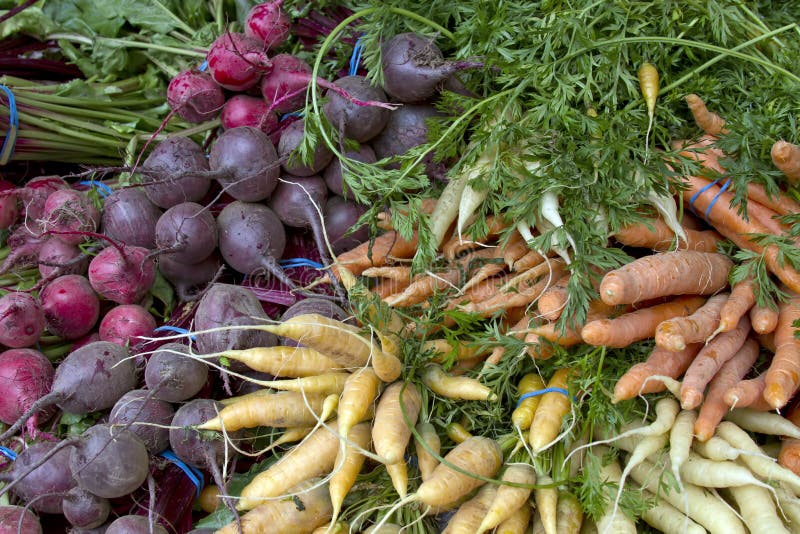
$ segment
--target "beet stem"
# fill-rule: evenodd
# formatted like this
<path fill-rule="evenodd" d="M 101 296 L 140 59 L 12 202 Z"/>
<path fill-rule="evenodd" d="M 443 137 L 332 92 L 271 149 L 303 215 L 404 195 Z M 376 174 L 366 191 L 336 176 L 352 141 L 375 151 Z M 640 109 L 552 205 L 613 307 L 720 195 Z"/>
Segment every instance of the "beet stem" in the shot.
<path fill-rule="evenodd" d="M 68 446 L 73 446 L 80 440 L 79 436 L 75 436 L 65 439 L 37 461 L 32 464 L 29 468 L 6 485 L 0 489 L 0 498 L 9 491 L 21 481 L 34 471 L 40 467 L 56 454 Z"/>
<path fill-rule="evenodd" d="M 0 437 L 0 442 L 2 442 L 13 435 L 24 426 L 25 422 L 35 413 L 64 399 L 66 397 L 60 392 L 50 392 L 33 403 L 28 410 L 19 417 L 15 423 L 6 430 Z"/>

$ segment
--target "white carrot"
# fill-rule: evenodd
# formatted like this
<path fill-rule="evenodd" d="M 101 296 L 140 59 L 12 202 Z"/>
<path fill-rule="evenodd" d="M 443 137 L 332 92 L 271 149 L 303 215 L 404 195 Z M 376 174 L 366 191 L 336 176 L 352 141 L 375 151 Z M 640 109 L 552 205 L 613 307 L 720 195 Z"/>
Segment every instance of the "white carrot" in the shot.
<path fill-rule="evenodd" d="M 785 528 L 778 516 L 774 502 L 767 490 L 761 487 L 750 485 L 746 485 L 738 487 L 731 487 L 730 491 L 739 507 L 742 517 L 752 534 L 790 534 L 789 530 Z"/>
<path fill-rule="evenodd" d="M 613 504 L 612 513 L 612 517 L 616 515 L 624 486 L 625 481 L 633 469 L 638 465 L 646 461 L 647 458 L 661 450 L 668 442 L 669 437 L 666 433 L 644 437 L 632 450 L 624 468 L 620 479 L 617 493 Z"/>
<path fill-rule="evenodd" d="M 690 453 L 688 458 L 681 467 L 681 473 L 685 481 L 702 487 L 721 488 L 739 487 L 746 485 L 752 485 L 774 491 L 771 487 L 759 480 L 748 468 L 733 462 L 728 461 L 720 462 L 703 458 L 696 454 Z"/>
<path fill-rule="evenodd" d="M 680 491 L 683 485 L 680 469 L 689 456 L 693 439 L 693 427 L 698 413 L 694 410 L 682 410 L 676 418 L 675 423 L 670 432 L 670 438 L 669 455 L 671 470 L 676 479 Z M 688 509 L 688 504 L 684 502 L 683 510 L 686 514 Z"/>
<path fill-rule="evenodd" d="M 597 530 L 601 534 L 634 534 L 637 532 L 635 522 L 623 513 L 614 513 L 613 507 L 607 507 L 603 514 L 596 521 Z M 622 471 L 616 459 L 607 465 L 601 466 L 598 478 L 601 482 L 620 484 L 622 476 Z M 598 447 L 593 452 L 596 457 L 602 460 L 607 450 L 605 447 Z"/>
<path fill-rule="evenodd" d="M 642 513 L 642 519 L 651 526 L 667 534 L 706 534 L 706 530 L 675 507 L 662 499 L 658 499 L 655 505 Z M 642 492 L 645 497 L 654 498 L 654 495 L 647 491 L 643 490 Z"/>
<path fill-rule="evenodd" d="M 800 427 L 797 426 L 788 419 L 776 413 L 758 411 L 747 408 L 737 408 L 728 412 L 725 417 L 725 420 L 732 422 L 747 431 L 770 435 L 778 435 L 791 438 L 800 439 Z"/>
<path fill-rule="evenodd" d="M 558 491 L 556 487 L 543 487 L 535 489 L 534 494 L 535 503 L 539 513 L 544 530 L 546 534 L 557 534 L 557 513 Z M 544 486 L 552 484 L 553 480 L 548 475 L 540 475 L 538 478 L 538 483 Z"/>
<path fill-rule="evenodd" d="M 695 440 L 692 444 L 692 449 L 702 456 L 708 459 L 718 461 L 732 461 L 737 459 L 742 452 L 733 447 L 726 441 L 718 436 L 712 436 L 709 440 L 702 442 Z"/>

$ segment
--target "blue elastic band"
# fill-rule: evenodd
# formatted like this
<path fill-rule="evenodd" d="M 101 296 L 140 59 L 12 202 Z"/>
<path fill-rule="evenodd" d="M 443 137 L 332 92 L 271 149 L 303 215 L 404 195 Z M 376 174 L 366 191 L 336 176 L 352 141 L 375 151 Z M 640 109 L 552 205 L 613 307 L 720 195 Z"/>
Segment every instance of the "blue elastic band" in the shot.
<path fill-rule="evenodd" d="M 97 189 L 99 194 L 102 198 L 106 198 L 113 193 L 113 190 L 107 185 L 101 182 L 91 181 L 81 181 L 77 184 L 91 187 Z"/>
<path fill-rule="evenodd" d="M 0 84 L 0 88 L 5 92 L 8 98 L 9 118 L 9 129 L 6 133 L 0 152 L 0 165 L 5 165 L 10 161 L 13 155 L 16 143 L 19 126 L 19 119 L 17 107 L 14 95 L 10 88 L 4 85 Z"/>
<path fill-rule="evenodd" d="M 0 454 L 13 461 L 17 459 L 17 453 L 14 451 L 10 449 L 3 446 L 0 446 Z"/>
<path fill-rule="evenodd" d="M 298 267 L 305 266 L 314 268 L 319 269 L 323 269 L 324 265 L 306 258 L 290 258 L 288 259 L 279 260 L 279 265 L 283 267 Z"/>
<path fill-rule="evenodd" d="M 561 393 L 566 396 L 569 396 L 569 393 L 566 389 L 557 387 L 548 387 L 542 389 L 526 393 L 521 396 L 518 401 L 517 406 L 519 406 L 525 399 L 542 395 L 548 393 Z"/>
<path fill-rule="evenodd" d="M 198 68 L 197 70 L 201 72 L 202 72 L 208 69 L 208 61 L 204 61 Z"/>
<path fill-rule="evenodd" d="M 186 329 L 178 327 L 167 325 L 163 325 L 153 329 L 157 332 L 162 331 L 167 331 L 174 332 L 180 334 L 190 334 L 190 332 Z M 196 341 L 196 336 L 190 335 L 190 340 Z"/>
<path fill-rule="evenodd" d="M 199 497 L 204 484 L 204 478 L 202 472 L 196 468 L 188 465 L 178 458 L 173 451 L 168 449 L 158 454 L 162 457 L 170 461 L 182 470 L 196 487 L 197 496 Z"/>
<path fill-rule="evenodd" d="M 717 195 L 713 198 L 711 202 L 705 211 L 704 217 L 707 222 L 709 221 L 708 217 L 711 210 L 713 206 L 720 196 L 724 193 L 731 183 L 730 177 L 721 188 Z"/>
<path fill-rule="evenodd" d="M 689 201 L 690 207 L 692 211 L 695 215 L 697 214 L 694 207 L 694 203 L 700 195 L 706 191 L 710 188 L 717 184 L 718 180 L 714 180 L 714 181 L 708 184 L 691 196 Z"/>
<path fill-rule="evenodd" d="M 279 122 L 281 122 L 290 117 L 301 117 L 303 116 L 303 112 L 299 111 L 294 111 L 292 112 L 286 113 L 281 116 L 279 120 Z"/>
<path fill-rule="evenodd" d="M 350 60 L 349 65 L 349 69 L 348 74 L 351 76 L 355 76 L 358 70 L 359 64 L 360 64 L 363 51 L 362 37 L 359 37 L 356 42 Z"/>

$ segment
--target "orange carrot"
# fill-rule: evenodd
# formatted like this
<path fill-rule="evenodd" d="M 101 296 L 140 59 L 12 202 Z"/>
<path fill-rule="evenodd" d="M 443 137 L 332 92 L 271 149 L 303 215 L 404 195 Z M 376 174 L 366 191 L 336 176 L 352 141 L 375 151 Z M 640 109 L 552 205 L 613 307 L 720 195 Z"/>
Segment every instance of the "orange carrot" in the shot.
<path fill-rule="evenodd" d="M 558 319 L 566 304 L 568 295 L 567 290 L 567 285 L 571 275 L 568 273 L 560 278 L 550 287 L 544 291 L 537 302 L 537 307 L 540 315 L 545 319 L 549 321 L 554 321 Z"/>
<path fill-rule="evenodd" d="M 512 336 L 521 339 L 527 334 L 530 319 L 527 315 L 523 315 L 523 317 L 506 332 L 506 335 Z M 506 351 L 505 347 L 501 346 L 497 346 L 492 351 L 486 362 L 487 364 L 496 365 L 501 361 Z"/>
<path fill-rule="evenodd" d="M 774 331 L 778 323 L 778 310 L 769 306 L 758 306 L 756 303 L 750 310 L 750 320 L 754 331 L 759 334 L 768 334 Z"/>
<path fill-rule="evenodd" d="M 750 182 L 747 183 L 747 195 L 749 199 L 755 201 L 781 215 L 800 213 L 800 204 L 787 195 L 780 192 L 775 196 L 770 196 L 763 185 Z"/>
<path fill-rule="evenodd" d="M 674 231 L 660 218 L 654 218 L 646 221 L 625 226 L 614 234 L 614 238 L 623 245 L 646 248 L 657 251 L 668 251 L 675 248 L 707 252 L 716 252 L 718 243 L 723 239 L 718 233 L 712 230 L 701 231 L 684 228 L 687 239 L 687 243 L 681 242 L 676 245 Z"/>
<path fill-rule="evenodd" d="M 403 281 L 388 279 L 379 279 L 372 288 L 371 291 L 377 294 L 382 299 L 387 298 L 400 293 L 406 289 L 410 284 L 410 279 Z"/>
<path fill-rule="evenodd" d="M 446 271 L 434 273 L 427 273 L 416 278 L 412 281 L 410 285 L 399 294 L 391 296 L 383 300 L 389 305 L 396 307 L 403 307 L 410 306 L 422 302 L 436 293 L 449 287 L 453 287 L 459 280 L 461 274 L 458 269 L 450 269 Z"/>
<path fill-rule="evenodd" d="M 497 312 L 513 307 L 525 306 L 538 298 L 547 287 L 565 271 L 564 262 L 559 260 L 553 260 L 548 267 L 545 263 L 530 270 L 540 272 L 541 279 L 535 278 L 527 272 L 520 274 L 517 278 L 524 278 L 520 280 L 512 279 L 493 296 L 483 301 L 470 303 L 462 307 L 462 311 L 478 314 L 485 317 L 490 316 Z"/>
<path fill-rule="evenodd" d="M 544 338 L 534 333 L 530 333 L 525 336 L 526 351 L 534 360 L 546 360 L 553 356 L 555 353 L 554 347 Z"/>
<path fill-rule="evenodd" d="M 707 385 L 727 361 L 734 357 L 745 342 L 746 337 L 750 330 L 750 323 L 748 318 L 744 317 L 740 321 L 736 328 L 729 332 L 721 334 L 705 345 L 685 373 L 681 388 L 681 404 L 683 409 L 693 409 L 699 406 L 703 399 L 703 393 Z"/>
<path fill-rule="evenodd" d="M 446 259 L 451 260 L 466 250 L 482 245 L 481 241 L 474 241 L 467 239 L 462 235 L 454 234 L 449 240 L 444 243 L 441 249 Z M 501 233 L 509 225 L 499 216 L 489 216 L 486 222 L 488 230 L 488 235 L 483 239 L 484 243 Z"/>
<path fill-rule="evenodd" d="M 723 398 L 725 402 L 731 409 L 747 407 L 759 411 L 771 411 L 772 408 L 763 397 L 763 393 L 766 386 L 766 373 L 763 373 L 756 377 L 748 380 L 742 380 L 726 391 Z"/>
<path fill-rule="evenodd" d="M 510 268 L 519 260 L 527 254 L 530 250 L 529 246 L 518 232 L 513 232 L 505 245 L 500 249 L 504 263 L 504 264 Z"/>
<path fill-rule="evenodd" d="M 707 134 L 712 135 L 716 135 L 728 133 L 728 131 L 725 127 L 725 120 L 715 113 L 708 110 L 703 100 L 697 94 L 690 94 L 684 97 L 698 127 L 702 129 Z"/>
<path fill-rule="evenodd" d="M 776 167 L 783 172 L 789 181 L 796 184 L 800 179 L 800 146 L 782 140 L 778 140 L 773 146 L 771 150 L 771 154 L 772 160 Z"/>
<path fill-rule="evenodd" d="M 759 347 L 757 342 L 751 339 L 746 341 L 736 354 L 724 364 L 710 382 L 708 390 L 694 425 L 694 433 L 700 441 L 705 442 L 714 434 L 716 427 L 730 408 L 724 400 L 724 396 L 728 390 L 741 380 L 747 373 L 759 355 Z"/>
<path fill-rule="evenodd" d="M 735 328 L 739 321 L 755 303 L 756 299 L 755 294 L 755 283 L 753 277 L 749 277 L 733 285 L 731 292 L 727 300 L 723 305 L 720 311 L 720 319 L 718 329 L 721 332 L 727 332 Z"/>
<path fill-rule="evenodd" d="M 416 252 L 418 243 L 416 232 L 409 241 L 403 239 L 396 231 L 389 231 L 368 242 L 363 243 L 351 250 L 338 255 L 336 263 L 347 268 L 354 275 L 359 275 L 366 269 L 373 266 L 381 266 L 385 265 L 395 258 L 411 258 Z M 334 273 L 337 267 L 334 266 Z"/>
<path fill-rule="evenodd" d="M 454 346 L 449 340 L 441 338 L 442 339 L 431 339 L 424 341 L 421 348 L 423 353 L 429 351 L 433 353 L 432 361 L 439 362 L 443 361 L 447 355 L 454 355 L 456 360 L 464 360 L 476 357 L 482 351 L 475 345 L 471 345 L 464 341 L 458 340 Z"/>
<path fill-rule="evenodd" d="M 793 326 L 794 322 L 800 320 L 800 296 L 794 295 L 779 306 L 778 324 L 775 330 L 774 335 L 776 350 L 766 376 L 766 386 L 764 397 L 773 408 L 778 409 L 783 407 L 797 390 L 800 385 L 800 340 L 794 337 L 795 330 Z"/>
<path fill-rule="evenodd" d="M 532 268 L 544 262 L 547 257 L 553 257 L 554 253 L 551 251 L 546 252 L 544 256 L 535 250 L 531 250 L 513 264 L 511 267 L 515 272 L 523 272 Z"/>
<path fill-rule="evenodd" d="M 727 285 L 728 275 L 733 263 L 726 255 L 693 251 L 674 251 L 659 253 L 637 259 L 605 275 L 600 285 L 600 297 L 606 303 L 611 305 L 627 303 L 635 303 L 644 300 L 663 296 L 692 294 L 697 295 L 707 295 L 715 293 Z"/>
<path fill-rule="evenodd" d="M 555 322 L 551 322 L 540 325 L 531 327 L 529 336 L 537 336 L 549 341 L 565 347 L 573 346 L 583 342 L 581 335 L 584 325 L 576 325 L 574 327 L 567 327 L 565 331 L 557 328 Z M 590 301 L 586 321 L 589 322 L 608 318 L 615 310 L 615 306 L 609 306 L 600 300 Z"/>
<path fill-rule="evenodd" d="M 682 350 L 687 344 L 692 343 L 704 342 L 714 333 L 720 323 L 720 312 L 722 307 L 728 299 L 729 293 L 721 293 L 712 296 L 706 302 L 690 315 L 686 316 L 679 316 L 664 321 L 658 325 L 655 331 L 655 339 L 656 345 L 674 351 Z"/>
<path fill-rule="evenodd" d="M 780 449 L 777 460 L 778 464 L 790 470 L 800 476 L 800 439 L 789 438 L 782 440 Z"/>
<path fill-rule="evenodd" d="M 595 346 L 604 346 L 614 348 L 623 348 L 635 342 L 652 337 L 658 327 L 669 319 L 686 316 L 693 313 L 705 303 L 704 297 L 690 296 L 676 298 L 669 302 L 639 309 L 619 316 L 612 319 L 600 319 L 587 322 L 581 331 L 581 337 L 585 343 Z"/>
<path fill-rule="evenodd" d="M 646 381 L 649 376 L 666 376 L 676 379 L 684 373 L 702 347 L 702 343 L 688 345 L 684 350 L 677 352 L 668 351 L 656 346 L 646 361 L 634 365 L 624 374 L 618 380 L 615 386 L 612 399 L 612 403 L 630 399 L 640 394 L 657 393 L 665 390 L 666 386 L 660 381 L 652 380 Z"/>

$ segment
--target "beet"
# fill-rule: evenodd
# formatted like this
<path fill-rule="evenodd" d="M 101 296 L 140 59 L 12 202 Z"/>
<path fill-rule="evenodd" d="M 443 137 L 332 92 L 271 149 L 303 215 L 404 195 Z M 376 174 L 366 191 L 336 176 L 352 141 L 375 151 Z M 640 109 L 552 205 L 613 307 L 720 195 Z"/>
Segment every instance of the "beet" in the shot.
<path fill-rule="evenodd" d="M 229 129 L 244 126 L 248 126 L 256 128 L 266 133 L 271 132 L 277 125 L 279 121 L 275 111 L 270 110 L 267 103 L 264 99 L 242 94 L 238 94 L 228 99 L 225 104 L 220 115 L 221 123 L 224 129 Z"/>
<path fill-rule="evenodd" d="M 20 208 L 24 214 L 24 226 L 31 229 L 37 228 L 39 219 L 43 216 L 45 204 L 50 194 L 55 191 L 61 189 L 68 189 L 71 187 L 63 179 L 57 176 L 40 176 L 32 179 L 27 182 L 24 188 L 18 191 L 18 197 L 22 205 Z"/>
<path fill-rule="evenodd" d="M 161 273 L 173 286 L 180 301 L 187 302 L 196 299 L 198 295 L 194 288 L 200 288 L 211 282 L 220 271 L 222 262 L 218 253 L 214 252 L 208 258 L 190 266 L 174 261 L 169 254 L 159 257 L 158 269 Z"/>
<path fill-rule="evenodd" d="M 56 278 L 46 285 L 40 293 L 40 300 L 49 332 L 65 340 L 77 339 L 89 333 L 95 325 L 99 317 L 100 307 L 99 299 L 86 278 L 79 275 L 67 275 Z"/>
<path fill-rule="evenodd" d="M 100 223 L 100 213 L 86 194 L 72 189 L 60 189 L 50 194 L 46 200 L 40 226 L 42 233 L 51 232 L 53 236 L 71 245 L 77 245 L 86 240 L 87 236 L 82 233 L 95 233 Z"/>
<path fill-rule="evenodd" d="M 224 103 L 225 97 L 222 88 L 216 84 L 209 73 L 191 69 L 182 71 L 170 81 L 167 90 L 167 101 L 171 109 L 187 122 L 194 123 L 201 123 L 212 119 L 218 114 Z"/>
<path fill-rule="evenodd" d="M 271 70 L 271 63 L 261 43 L 256 39 L 241 33 L 226 31 L 213 42 L 207 55 L 208 71 L 215 82 L 222 87 L 229 90 L 240 92 L 245 91 L 257 84 L 263 74 Z"/>
<path fill-rule="evenodd" d="M 230 325 L 243 325 L 264 324 L 258 319 L 268 319 L 256 297 L 248 290 L 239 286 L 224 284 L 216 284 L 207 291 L 198 304 L 195 314 L 194 330 L 205 330 Z M 197 334 L 197 349 L 202 354 L 216 353 L 227 350 L 274 346 L 278 340 L 273 334 L 259 330 L 242 330 L 230 330 L 204 334 Z"/>
<path fill-rule="evenodd" d="M 159 207 L 152 203 L 140 187 L 118 189 L 105 199 L 101 217 L 101 230 L 105 235 L 114 240 L 132 246 L 137 246 L 149 249 L 155 248 L 155 230 L 156 224 L 161 214 Z"/>
<path fill-rule="evenodd" d="M 37 517 L 29 509 L 18 506 L 0 506 L 0 534 L 42 534 L 42 528 Z"/>
<path fill-rule="evenodd" d="M 75 274 L 80 275 L 86 273 L 89 262 L 89 258 L 79 247 L 68 244 L 59 239 L 53 237 L 46 240 L 39 249 L 38 254 L 38 265 L 39 271 L 43 279 L 51 279 L 62 275 Z"/>
<path fill-rule="evenodd" d="M 318 142 L 314 152 L 313 161 L 310 165 L 306 165 L 301 162 L 293 152 L 301 145 L 304 134 L 304 120 L 298 120 L 285 129 L 282 133 L 278 147 L 278 154 L 282 163 L 282 168 L 288 173 L 297 176 L 310 176 L 318 173 L 328 165 L 333 157 L 333 152 L 322 142 Z"/>
<path fill-rule="evenodd" d="M 330 191 L 337 195 L 344 196 L 342 166 L 339 159 L 334 158 L 325 169 L 322 175 Z M 375 163 L 377 160 L 375 152 L 371 146 L 365 144 L 360 146 L 359 150 L 350 150 L 343 152 L 347 158 L 366 163 Z"/>
<path fill-rule="evenodd" d="M 91 260 L 88 272 L 88 278 L 93 289 L 104 298 L 120 304 L 130 304 L 140 301 L 147 293 L 155 281 L 156 268 L 146 249 L 139 247 L 122 245 L 122 247 L 110 246 L 104 249 Z"/>
<path fill-rule="evenodd" d="M 13 349 L 0 353 L 0 381 L 3 385 L 3 393 L 0 397 L 0 421 L 9 425 L 13 424 L 23 416 L 37 400 L 50 392 L 54 377 L 55 371 L 49 360 L 41 352 L 31 349 Z M 32 434 L 36 432 L 37 419 L 42 414 L 34 414 L 27 423 L 27 430 Z M 48 409 L 43 416 L 48 417 L 52 411 Z"/>
<path fill-rule="evenodd" d="M 364 142 L 376 136 L 384 127 L 388 119 L 390 111 L 382 107 L 358 105 L 351 100 L 335 93 L 328 92 L 327 96 L 328 100 L 323 107 L 323 113 L 335 130 L 339 131 L 347 138 L 360 142 Z M 386 94 L 379 87 L 373 86 L 364 76 L 346 76 L 335 81 L 334 84 L 342 88 L 353 98 L 363 101 L 387 102 Z"/>
<path fill-rule="evenodd" d="M 169 402 L 181 402 L 192 398 L 201 390 L 208 380 L 208 366 L 204 363 L 184 355 L 189 353 L 189 348 L 185 345 L 178 343 L 169 343 L 161 346 L 148 360 L 145 369 L 145 382 L 156 398 Z"/>
<path fill-rule="evenodd" d="M 216 249 L 218 240 L 217 226 L 211 211 L 198 203 L 186 202 L 171 207 L 160 217 L 156 226 L 156 243 L 161 252 L 175 261 L 185 264 L 193 264 L 204 260 Z"/>
<path fill-rule="evenodd" d="M 41 441 L 29 445 L 17 456 L 9 473 L 4 473 L 2 477 L 7 482 L 20 478 L 13 487 L 13 492 L 37 512 L 44 513 L 61 514 L 64 494 L 77 485 L 70 471 L 69 462 L 70 452 L 67 448 L 59 447 L 59 442 Z M 56 447 L 60 448 L 41 465 L 28 473 L 33 464 L 41 460 Z"/>
<path fill-rule="evenodd" d="M 107 312 L 101 321 L 99 327 L 99 334 L 101 340 L 121 345 L 135 345 L 143 341 L 142 337 L 152 336 L 157 324 L 155 318 L 142 306 L 134 304 L 125 304 L 116 306 Z"/>
<path fill-rule="evenodd" d="M 111 523 L 106 530 L 104 534 L 168 534 L 168 531 L 162 526 L 158 524 L 150 524 L 150 520 L 146 516 L 132 515 L 129 515 L 120 517 Z"/>
<path fill-rule="evenodd" d="M 0 230 L 7 229 L 16 223 L 18 217 L 20 212 L 20 203 L 17 195 L 13 194 L 3 195 L 4 192 L 16 191 L 16 187 L 11 183 L 4 180 L 0 179 Z"/>
<path fill-rule="evenodd" d="M 91 427 L 82 434 L 70 451 L 69 465 L 72 472 L 81 487 L 98 496 L 111 499 L 124 496 L 132 492 L 144 482 L 149 472 L 149 458 L 145 445 L 131 430 L 107 424 L 98 424 Z"/>
<path fill-rule="evenodd" d="M 29 294 L 21 292 L 10 292 L 0 298 L 0 343 L 10 348 L 20 348 L 32 346 L 38 341 L 45 329 L 45 319 L 43 311 L 38 302 Z"/>
<path fill-rule="evenodd" d="M 321 257 L 324 263 L 330 263 L 330 259 L 327 246 L 324 239 L 321 214 L 324 209 L 327 198 L 328 189 L 323 179 L 315 175 L 305 177 L 287 176 L 281 179 L 269 202 L 269 206 L 275 213 L 284 225 L 296 228 L 310 228 L 312 232 Z"/>
<path fill-rule="evenodd" d="M 262 44 L 265 51 L 276 48 L 282 44 L 289 38 L 291 22 L 289 18 L 281 8 L 283 0 L 271 0 L 253 6 L 248 13 L 244 25 L 245 35 L 256 39 Z"/>
<path fill-rule="evenodd" d="M 261 82 L 261 94 L 274 112 L 281 114 L 291 112 L 303 107 L 306 99 L 306 90 L 311 79 L 312 68 L 300 58 L 287 54 L 279 54 L 272 57 L 273 68 L 271 72 L 263 76 Z"/>
<path fill-rule="evenodd" d="M 43 245 L 48 239 L 44 237 L 32 234 L 28 227 L 23 224 L 16 227 L 8 237 L 5 244 L 10 248 L 10 252 L 0 266 L 0 275 L 15 269 L 23 269 L 37 266 L 39 253 Z"/>
<path fill-rule="evenodd" d="M 92 529 L 98 527 L 104 523 L 109 516 L 111 511 L 111 506 L 109 500 L 95 495 L 82 488 L 76 486 L 67 492 L 63 499 L 62 512 L 65 517 L 73 527 L 84 529 Z"/>
<path fill-rule="evenodd" d="M 434 106 L 427 104 L 408 104 L 390 112 L 388 121 L 383 131 L 370 142 L 378 159 L 382 159 L 404 154 L 412 148 L 428 142 L 428 127 L 426 121 L 430 118 L 441 115 Z M 425 157 L 426 166 L 433 165 L 433 153 Z M 400 167 L 397 163 L 392 167 Z"/>
<path fill-rule="evenodd" d="M 169 430 L 166 428 L 170 423 L 174 415 L 174 410 L 168 402 L 154 398 L 155 392 L 146 390 L 133 390 L 124 394 L 113 407 L 109 416 L 109 423 L 124 426 L 131 424 L 126 427 L 139 437 L 146 447 L 150 455 L 155 455 L 165 450 L 169 444 Z"/>
<path fill-rule="evenodd" d="M 183 202 L 195 202 L 201 200 L 209 190 L 212 180 L 206 175 L 209 168 L 203 149 L 196 143 L 187 137 L 176 136 L 168 138 L 157 145 L 142 165 L 143 173 L 144 190 L 147 197 L 152 203 L 161 208 L 166 209 Z"/>
<path fill-rule="evenodd" d="M 226 192 L 235 199 L 250 202 L 260 201 L 268 198 L 276 186 L 280 171 L 277 153 L 274 146 L 267 135 L 260 130 L 249 126 L 243 126 L 223 131 L 210 149 L 209 164 L 212 171 L 216 171 L 218 180 Z"/>
<path fill-rule="evenodd" d="M 365 224 L 356 228 L 357 221 L 366 211 L 366 207 L 347 200 L 340 196 L 333 196 L 327 200 L 323 214 L 324 226 L 333 251 L 337 255 L 353 248 L 370 238 L 368 228 Z"/>

